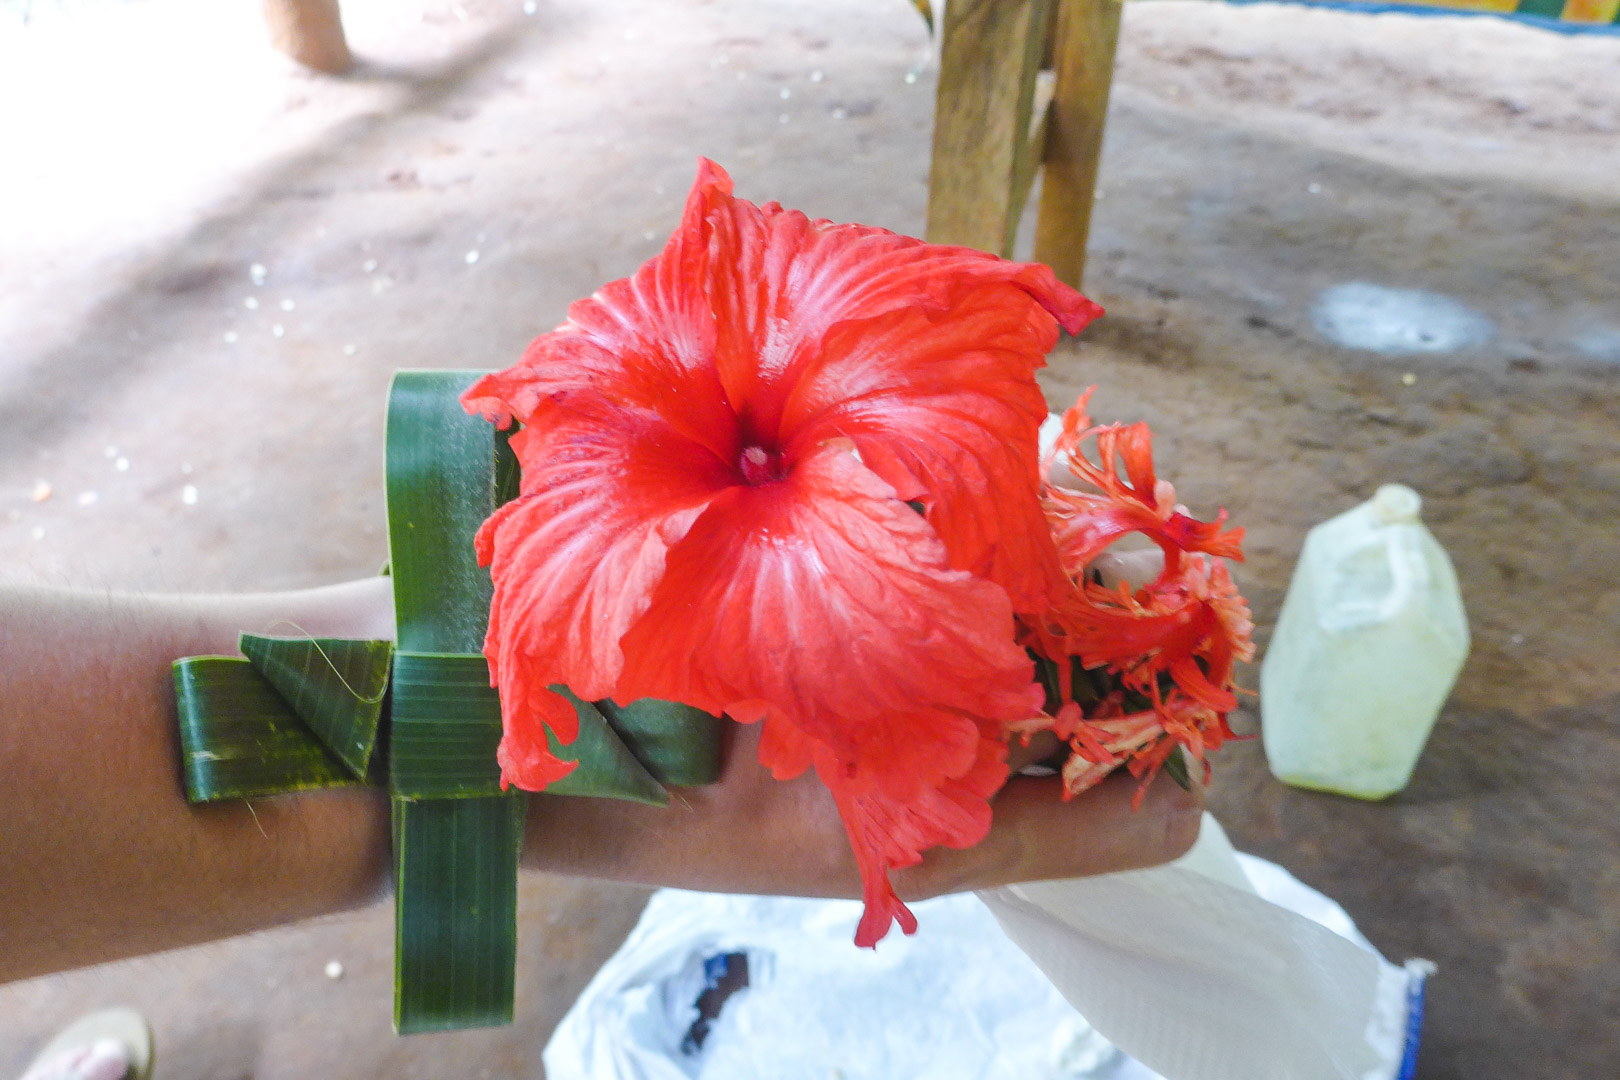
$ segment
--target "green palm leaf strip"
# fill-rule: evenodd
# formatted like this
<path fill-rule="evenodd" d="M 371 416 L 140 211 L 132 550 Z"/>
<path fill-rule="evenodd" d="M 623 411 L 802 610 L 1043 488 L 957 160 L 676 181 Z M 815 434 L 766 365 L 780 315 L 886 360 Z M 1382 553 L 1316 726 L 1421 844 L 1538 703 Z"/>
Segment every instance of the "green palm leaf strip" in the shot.
<path fill-rule="evenodd" d="M 495 441 L 489 424 L 463 413 L 457 398 L 476 376 L 473 372 L 398 372 L 391 388 L 386 439 L 387 503 L 398 643 L 401 653 L 415 654 L 408 685 L 395 681 L 394 716 L 427 717 L 406 724 L 439 729 L 390 739 L 396 886 L 395 1028 L 404 1033 L 509 1023 L 512 1017 L 516 942 L 516 888 L 525 801 L 520 793 L 490 794 L 486 783 L 446 798 L 414 796 L 413 790 L 441 790 L 466 773 L 465 753 L 476 747 L 493 750 L 485 723 L 432 722 L 438 699 L 415 701 L 430 685 L 466 674 L 455 658 L 481 650 L 492 590 L 489 574 L 475 563 L 472 540 L 475 529 L 493 512 Z M 408 748 L 426 739 L 449 751 L 438 778 L 411 773 L 430 761 Z M 422 785 L 400 790 L 402 759 L 408 766 L 404 780 Z"/>
<path fill-rule="evenodd" d="M 355 782 L 340 758 L 329 751 L 267 680 L 245 658 L 193 657 L 175 661 L 172 671 L 180 721 L 180 738 L 186 799 L 194 803 L 229 798 L 249 798 Z"/>
<path fill-rule="evenodd" d="M 242 634 L 244 658 L 194 657 L 174 662 L 187 797 L 193 801 L 260 796 L 354 782 L 387 783 L 392 799 L 397 891 L 395 1024 L 400 1033 L 508 1023 L 512 1019 L 517 869 L 525 817 L 521 792 L 502 793 L 495 753 L 501 734 L 501 709 L 481 650 L 492 591 L 489 573 L 476 565 L 472 537 L 497 504 L 518 495 L 521 477 L 505 435 L 462 411 L 458 397 L 478 372 L 399 372 L 390 394 L 387 446 L 389 538 L 399 643 Z M 687 706 L 655 701 L 587 703 L 557 685 L 577 711 L 580 734 L 566 747 L 549 735 L 552 753 L 578 766 L 548 791 L 667 804 L 665 784 L 710 783 L 719 773 L 722 720 Z"/>
<path fill-rule="evenodd" d="M 273 686 L 320 741 L 342 761 L 354 778 L 366 780 L 379 739 L 383 707 L 387 693 L 393 644 L 389 641 L 274 637 L 243 633 L 238 646 L 260 675 Z"/>
<path fill-rule="evenodd" d="M 514 796 L 392 800 L 396 891 L 395 1029 L 404 1034 L 510 1023 L 513 1015 L 518 857 L 521 850 L 526 799 Z"/>

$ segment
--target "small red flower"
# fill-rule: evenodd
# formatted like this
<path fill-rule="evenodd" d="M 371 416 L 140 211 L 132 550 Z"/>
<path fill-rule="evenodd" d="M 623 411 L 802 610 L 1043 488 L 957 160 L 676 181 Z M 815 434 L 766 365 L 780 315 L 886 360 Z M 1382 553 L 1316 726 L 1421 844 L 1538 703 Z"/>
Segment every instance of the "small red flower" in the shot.
<path fill-rule="evenodd" d="M 1071 471 L 1096 491 L 1082 493 L 1048 486 L 1043 499 L 1065 570 L 1079 585 L 1067 603 L 1056 605 L 1043 619 L 1026 622 L 1022 637 L 1029 647 L 1056 663 L 1063 703 L 1052 718 L 1038 718 L 1013 727 L 1020 734 L 1046 727 L 1068 741 L 1073 752 L 1063 771 L 1068 795 L 1083 791 L 1122 763 L 1138 776 L 1151 777 L 1180 745 L 1198 761 L 1232 735 L 1225 717 L 1236 705 L 1233 686 L 1235 664 L 1253 659 L 1250 613 L 1221 558 L 1241 559 L 1242 528 L 1223 529 L 1224 510 L 1214 522 L 1199 522 L 1177 506 L 1173 486 L 1156 476 L 1151 453 L 1151 435 L 1145 423 L 1093 427 L 1086 412 L 1089 390 L 1066 415 L 1054 452 L 1064 455 Z M 1158 577 L 1133 591 L 1126 584 L 1112 590 L 1084 580 L 1085 570 L 1109 545 L 1134 532 L 1158 545 L 1165 559 Z M 1083 711 L 1073 698 L 1071 657 L 1084 668 L 1105 671 L 1114 688 Z M 1096 437 L 1098 464 L 1083 456 L 1082 442 Z"/>
<path fill-rule="evenodd" d="M 563 683 L 584 699 L 666 698 L 764 725 L 760 759 L 780 779 L 814 768 L 835 796 L 863 875 L 866 910 L 855 941 L 873 945 L 897 918 L 908 933 L 916 923 L 888 885 L 888 869 L 918 863 L 925 848 L 976 844 L 990 827 L 989 798 L 1005 779 L 1005 729 L 1040 713 L 1043 697 L 1014 621 L 1073 606 L 1073 590 L 1040 500 L 1037 432 L 1047 410 L 1034 376 L 1062 328 L 1075 333 L 1102 311 L 1040 267 L 733 199 L 727 174 L 705 160 L 679 226 L 660 256 L 570 308 L 568 321 L 532 343 L 516 367 L 481 379 L 463 397 L 467 407 L 502 425 L 523 422 L 511 443 L 523 468 L 521 494 L 484 524 L 476 543 L 496 582 L 486 651 L 503 703 L 502 778 L 538 790 L 570 769 L 548 751 L 544 728 L 570 743 L 578 731 L 573 709 L 549 687 Z"/>

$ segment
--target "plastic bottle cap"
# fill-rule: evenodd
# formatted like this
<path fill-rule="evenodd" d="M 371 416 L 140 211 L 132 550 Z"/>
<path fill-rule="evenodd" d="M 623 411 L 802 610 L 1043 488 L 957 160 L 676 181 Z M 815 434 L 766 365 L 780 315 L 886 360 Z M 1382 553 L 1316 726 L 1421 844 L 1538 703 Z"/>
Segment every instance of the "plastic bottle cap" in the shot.
<path fill-rule="evenodd" d="M 1421 496 L 1411 488 L 1400 484 L 1385 484 L 1377 490 L 1371 502 L 1375 517 L 1384 524 L 1413 523 L 1418 522 L 1422 503 Z"/>

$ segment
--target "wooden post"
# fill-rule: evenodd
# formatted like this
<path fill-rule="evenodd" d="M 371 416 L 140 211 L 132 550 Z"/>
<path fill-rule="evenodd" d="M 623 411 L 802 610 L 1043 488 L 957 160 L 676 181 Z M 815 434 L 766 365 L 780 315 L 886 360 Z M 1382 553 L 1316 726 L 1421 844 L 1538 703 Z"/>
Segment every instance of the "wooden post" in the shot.
<path fill-rule="evenodd" d="M 948 0 L 944 16 L 940 77 L 937 97 L 926 234 L 930 242 L 968 246 L 1009 257 L 1038 153 L 1030 148 L 1030 135 L 1036 99 L 1036 77 L 1042 58 L 1049 0 Z"/>
<path fill-rule="evenodd" d="M 1034 260 L 1050 265 L 1060 279 L 1077 288 L 1081 287 L 1105 120 L 1114 67 L 1122 4 L 1119 0 L 1059 0 L 1052 52 L 1057 81 L 1048 126 L 1034 249 Z"/>
<path fill-rule="evenodd" d="M 263 9 L 273 47 L 302 64 L 319 71 L 336 74 L 347 70 L 353 60 L 343 31 L 338 0 L 263 0 Z"/>

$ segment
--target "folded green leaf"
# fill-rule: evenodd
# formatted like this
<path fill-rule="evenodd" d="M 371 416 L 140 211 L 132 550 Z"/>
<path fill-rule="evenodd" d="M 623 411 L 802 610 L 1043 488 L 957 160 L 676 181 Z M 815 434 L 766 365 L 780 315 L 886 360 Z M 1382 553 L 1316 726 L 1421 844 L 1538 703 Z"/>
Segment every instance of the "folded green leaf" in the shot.
<path fill-rule="evenodd" d="M 388 683 L 392 645 L 391 641 L 269 637 L 243 633 L 238 645 L 257 671 L 279 692 L 309 729 L 337 756 L 357 779 L 365 780 L 378 739 L 379 725 Z"/>
<path fill-rule="evenodd" d="M 512 1021 L 516 942 L 516 880 L 522 841 L 525 800 L 516 793 L 507 796 L 393 801 L 396 883 L 396 932 L 395 1029 L 402 1034 L 504 1024 Z"/>
<path fill-rule="evenodd" d="M 618 706 L 610 700 L 595 702 L 596 708 L 623 740 L 642 765 L 661 783 L 678 786 L 693 786 L 715 782 L 720 772 L 724 720 L 691 706 L 653 699 L 641 699 L 627 706 Z"/>
<path fill-rule="evenodd" d="M 566 697 L 574 705 L 579 721 L 579 732 L 574 742 L 564 747 L 549 730 L 547 734 L 551 752 L 562 760 L 579 762 L 575 771 L 546 787 L 548 794 L 620 798 L 655 805 L 667 805 L 669 797 L 662 784 L 596 707 L 579 699 L 565 687 L 558 685 L 550 688 Z"/>
<path fill-rule="evenodd" d="M 353 783 L 352 775 L 299 718 L 285 699 L 245 659 L 224 657 L 192 657 L 174 661 L 172 672 L 178 708 L 183 771 L 187 800 L 195 802 L 254 797 Z"/>

